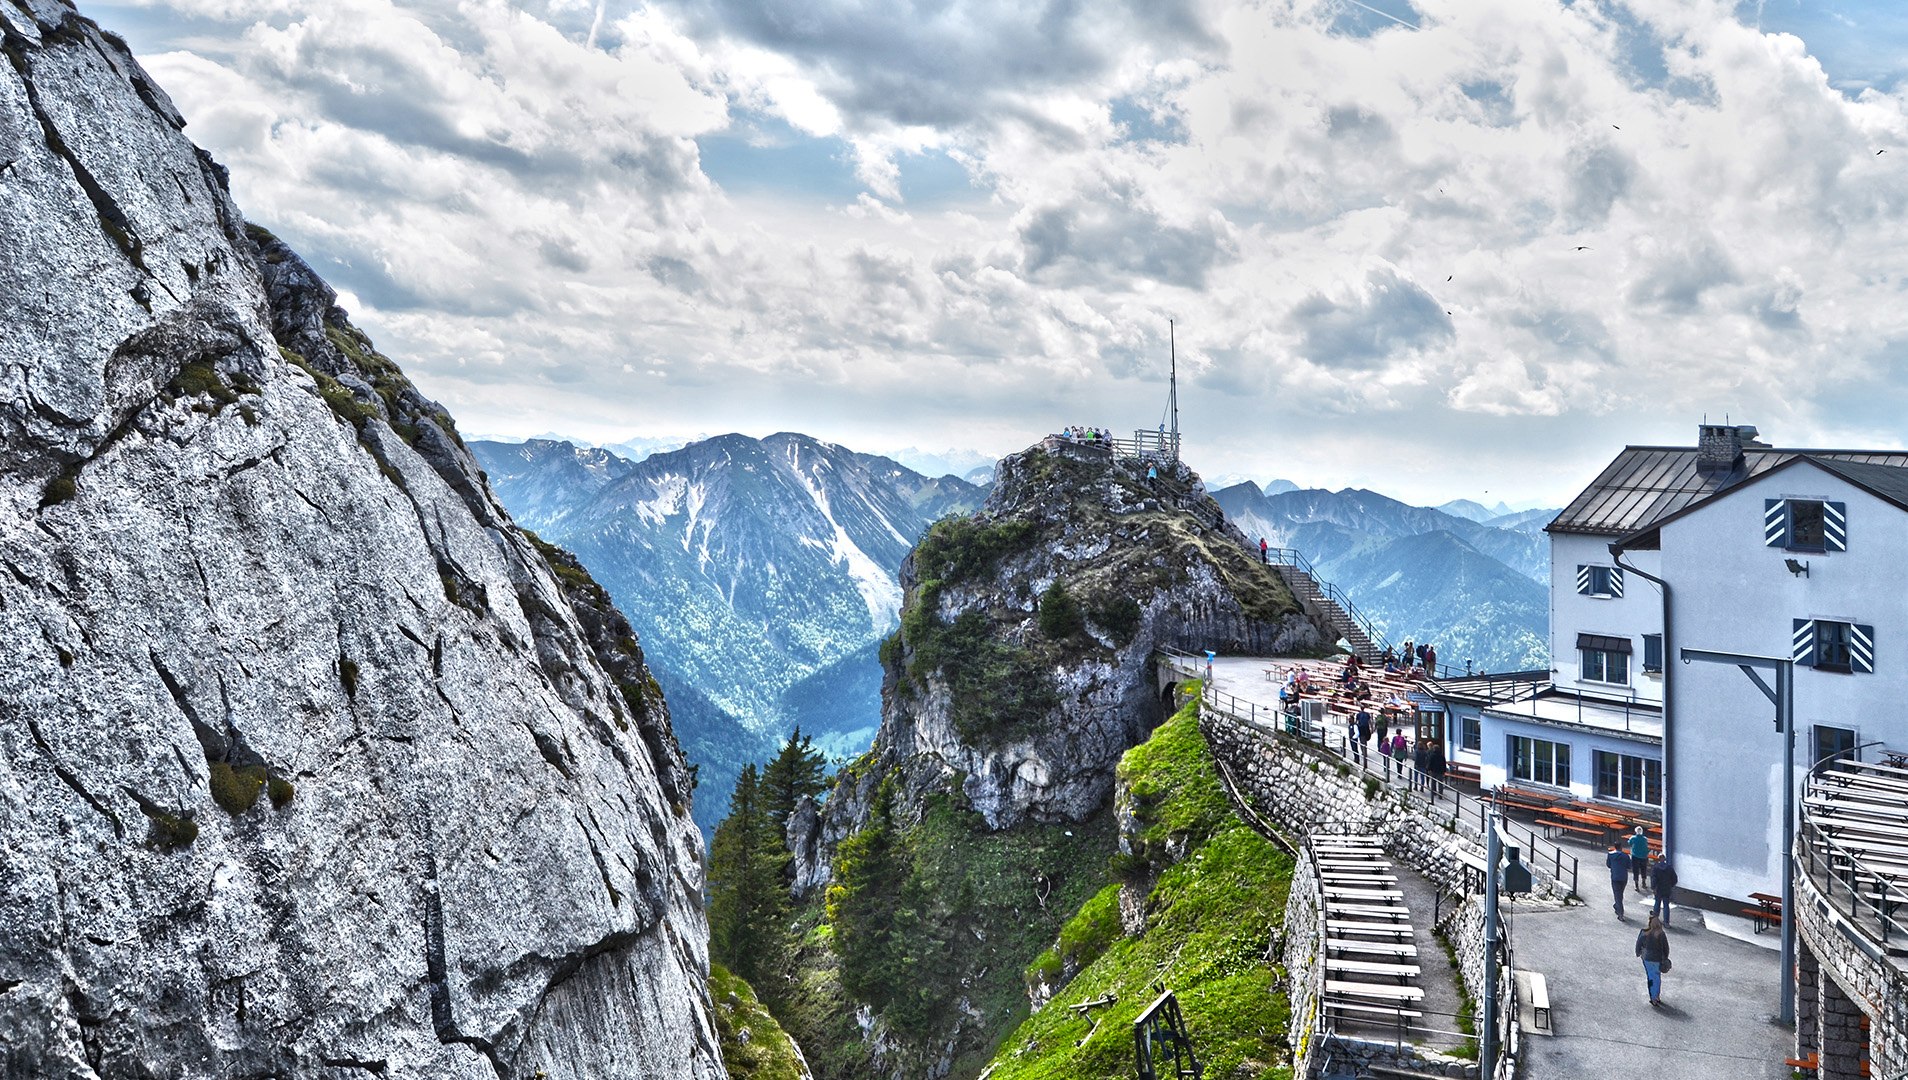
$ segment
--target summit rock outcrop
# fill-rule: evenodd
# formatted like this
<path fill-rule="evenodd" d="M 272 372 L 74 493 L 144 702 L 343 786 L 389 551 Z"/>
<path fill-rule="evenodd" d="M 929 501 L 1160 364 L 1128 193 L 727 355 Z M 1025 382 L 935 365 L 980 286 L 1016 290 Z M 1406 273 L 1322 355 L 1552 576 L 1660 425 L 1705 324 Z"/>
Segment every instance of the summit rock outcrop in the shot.
<path fill-rule="evenodd" d="M 44 1077 L 410 1077 L 655 1076 L 717 1080 L 724 1075 L 709 1006 L 699 838 L 689 817 L 692 782 L 634 634 L 578 563 L 515 527 L 492 496 L 449 419 L 351 324 L 331 291 L 291 249 L 241 219 L 220 167 L 183 135 L 184 119 L 120 41 L 57 0 L 9 0 L 0 15 L 0 533 L 0 1033 L 0 1075 Z"/>

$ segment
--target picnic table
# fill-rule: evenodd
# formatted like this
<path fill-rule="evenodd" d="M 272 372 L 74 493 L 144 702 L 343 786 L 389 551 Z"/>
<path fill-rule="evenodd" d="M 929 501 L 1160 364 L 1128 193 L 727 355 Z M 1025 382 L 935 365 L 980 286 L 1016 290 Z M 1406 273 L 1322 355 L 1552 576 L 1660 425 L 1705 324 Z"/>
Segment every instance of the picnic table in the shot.
<path fill-rule="evenodd" d="M 1782 919 L 1782 900 L 1780 896 L 1757 892 L 1752 892 L 1749 897 L 1759 905 L 1754 908 L 1745 907 L 1741 909 L 1743 915 L 1750 918 L 1754 924 L 1754 932 L 1759 934 L 1766 926 L 1779 925 Z"/>

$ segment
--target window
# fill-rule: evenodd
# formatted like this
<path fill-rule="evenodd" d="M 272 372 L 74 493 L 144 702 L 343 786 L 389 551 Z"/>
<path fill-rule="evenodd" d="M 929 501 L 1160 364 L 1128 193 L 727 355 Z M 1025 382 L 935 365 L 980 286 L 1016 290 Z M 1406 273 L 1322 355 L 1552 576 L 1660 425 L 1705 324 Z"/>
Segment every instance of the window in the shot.
<path fill-rule="evenodd" d="M 1565 743 L 1557 743 L 1514 735 L 1509 736 L 1512 764 L 1512 774 L 1515 779 L 1567 788 L 1570 783 L 1570 745 Z"/>
<path fill-rule="evenodd" d="M 1644 672 L 1661 674 L 1663 667 L 1663 643 L 1661 634 L 1643 634 L 1644 654 L 1642 667 Z"/>
<path fill-rule="evenodd" d="M 1594 752 L 1596 776 L 1596 796 L 1655 805 L 1661 805 L 1661 764 L 1656 760 L 1598 750 Z"/>
<path fill-rule="evenodd" d="M 1608 566 L 1578 565 L 1576 569 L 1576 592 L 1581 595 L 1606 598 L 1622 598 L 1624 589 L 1623 572 L 1619 568 Z"/>
<path fill-rule="evenodd" d="M 1481 750 L 1481 721 L 1479 716 L 1475 714 L 1463 714 L 1460 719 L 1460 749 L 1475 751 Z"/>
<path fill-rule="evenodd" d="M 1874 628 L 1870 625 L 1839 621 L 1794 619 L 1793 623 L 1792 659 L 1797 665 L 1812 667 L 1820 670 L 1850 673 L 1874 673 Z"/>
<path fill-rule="evenodd" d="M 1814 725 L 1813 732 L 1814 750 L 1813 761 L 1818 762 L 1833 756 L 1853 756 L 1856 745 L 1856 739 L 1854 730 L 1824 725 Z"/>
<path fill-rule="evenodd" d="M 1846 508 L 1844 503 L 1831 501 L 1798 499 L 1765 499 L 1765 545 L 1803 552 L 1830 552 L 1847 550 Z"/>

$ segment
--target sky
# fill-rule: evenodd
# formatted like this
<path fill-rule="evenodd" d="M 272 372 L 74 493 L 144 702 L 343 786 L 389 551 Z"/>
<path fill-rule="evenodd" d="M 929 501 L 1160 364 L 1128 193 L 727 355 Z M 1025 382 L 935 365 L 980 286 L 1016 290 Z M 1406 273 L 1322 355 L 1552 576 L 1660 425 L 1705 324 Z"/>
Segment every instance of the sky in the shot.
<path fill-rule="evenodd" d="M 1149 430 L 1163 419 L 1169 352 L 1176 350 L 1185 456 L 1201 472 L 1373 489 L 1414 502 L 1561 503 L 1627 443 L 1691 445 L 1703 418 L 1755 424 L 1777 446 L 1902 447 L 1908 406 L 1908 6 L 1879 2 L 1644 0 L 674 0 L 114 0 L 81 9 L 126 37 L 190 122 L 186 132 L 231 168 L 233 193 L 248 217 L 286 238 L 338 289 L 353 318 L 470 432 L 521 436 L 554 431 L 597 442 L 721 432 L 801 431 L 855 448 L 1014 451 L 1067 424 Z"/>

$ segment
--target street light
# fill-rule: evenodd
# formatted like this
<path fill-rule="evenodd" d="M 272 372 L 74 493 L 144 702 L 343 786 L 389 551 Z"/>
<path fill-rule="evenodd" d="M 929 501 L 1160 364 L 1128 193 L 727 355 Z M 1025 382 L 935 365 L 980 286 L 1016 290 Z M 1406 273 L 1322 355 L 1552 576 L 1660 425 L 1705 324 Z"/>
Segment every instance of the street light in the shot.
<path fill-rule="evenodd" d="M 1776 707 L 1775 728 L 1784 735 L 1782 912 L 1781 917 L 1781 968 L 1779 1021 L 1787 1026 L 1794 1026 L 1794 984 L 1795 938 L 1793 903 L 1795 812 L 1795 748 L 1793 694 L 1793 659 L 1685 648 L 1679 653 L 1685 664 L 1697 661 L 1731 664 L 1739 668 Z M 1757 673 L 1757 669 L 1770 670 L 1776 675 L 1774 689 Z"/>

